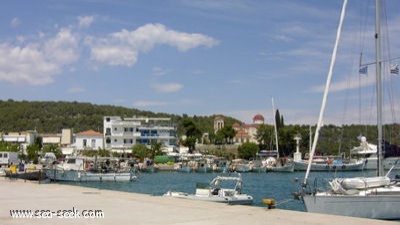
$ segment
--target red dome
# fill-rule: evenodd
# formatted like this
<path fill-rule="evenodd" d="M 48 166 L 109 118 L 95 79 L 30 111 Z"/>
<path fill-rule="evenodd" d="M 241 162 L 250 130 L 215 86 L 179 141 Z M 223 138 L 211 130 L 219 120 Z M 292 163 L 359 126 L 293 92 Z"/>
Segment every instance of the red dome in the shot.
<path fill-rule="evenodd" d="M 264 120 L 264 117 L 260 114 L 258 114 L 253 117 L 253 121 L 258 120 Z"/>

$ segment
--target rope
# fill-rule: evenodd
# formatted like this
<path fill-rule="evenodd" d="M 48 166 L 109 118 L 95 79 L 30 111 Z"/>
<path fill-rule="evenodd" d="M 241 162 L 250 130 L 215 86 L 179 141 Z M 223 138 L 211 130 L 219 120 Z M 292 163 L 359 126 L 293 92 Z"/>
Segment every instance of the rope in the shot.
<path fill-rule="evenodd" d="M 279 202 L 278 202 L 274 205 L 276 206 L 286 203 L 296 200 L 292 198 L 289 199 L 283 200 Z"/>

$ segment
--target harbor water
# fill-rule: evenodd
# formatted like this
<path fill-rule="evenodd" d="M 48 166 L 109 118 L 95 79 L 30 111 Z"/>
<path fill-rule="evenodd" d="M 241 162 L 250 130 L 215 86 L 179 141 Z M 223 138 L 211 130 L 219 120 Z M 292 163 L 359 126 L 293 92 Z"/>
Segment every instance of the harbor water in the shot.
<path fill-rule="evenodd" d="M 137 173 L 138 179 L 132 182 L 63 182 L 63 184 L 81 186 L 94 188 L 137 193 L 161 196 L 168 191 L 177 191 L 191 193 L 195 193 L 195 187 L 197 182 L 208 183 L 216 176 L 237 176 L 236 174 L 222 173 L 189 173 L 167 172 L 160 171 L 155 173 Z M 296 172 L 292 173 L 242 173 L 243 187 L 242 192 L 253 196 L 254 200 L 253 207 L 266 207 L 262 203 L 262 199 L 271 198 L 276 201 L 276 208 L 283 209 L 301 211 L 305 211 L 304 207 L 301 201 L 294 198 L 292 193 L 299 190 L 304 178 L 305 172 Z M 359 171 L 357 172 L 319 172 L 311 173 L 309 181 L 312 182 L 316 179 L 330 179 L 336 177 L 374 176 L 375 171 Z"/>

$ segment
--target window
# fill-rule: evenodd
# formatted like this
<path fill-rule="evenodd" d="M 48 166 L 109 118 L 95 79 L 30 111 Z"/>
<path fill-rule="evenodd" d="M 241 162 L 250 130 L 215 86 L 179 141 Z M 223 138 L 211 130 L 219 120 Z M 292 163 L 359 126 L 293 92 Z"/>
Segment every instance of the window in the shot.
<path fill-rule="evenodd" d="M 131 143 L 132 145 L 133 141 L 132 139 L 131 139 L 124 139 L 124 144 Z"/>
<path fill-rule="evenodd" d="M 87 147 L 87 139 L 83 139 L 83 147 Z"/>
<path fill-rule="evenodd" d="M 96 147 L 96 141 L 97 140 L 93 139 L 91 141 L 91 147 L 94 148 Z"/>
<path fill-rule="evenodd" d="M 111 135 L 111 128 L 106 128 L 106 135 Z"/>
<path fill-rule="evenodd" d="M 106 143 L 109 144 L 111 143 L 111 139 L 110 138 L 106 138 Z"/>

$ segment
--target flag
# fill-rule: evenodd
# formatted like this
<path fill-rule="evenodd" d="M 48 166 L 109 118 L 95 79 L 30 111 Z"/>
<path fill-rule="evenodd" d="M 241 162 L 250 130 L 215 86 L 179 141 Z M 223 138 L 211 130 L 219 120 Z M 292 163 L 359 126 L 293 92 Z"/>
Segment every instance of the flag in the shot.
<path fill-rule="evenodd" d="M 363 66 L 365 67 L 361 67 L 359 70 L 359 74 L 367 74 L 368 71 L 367 66 Z"/>
<path fill-rule="evenodd" d="M 393 64 L 395 65 L 391 65 L 390 72 L 392 74 L 399 74 L 399 65 L 397 64 Z"/>

